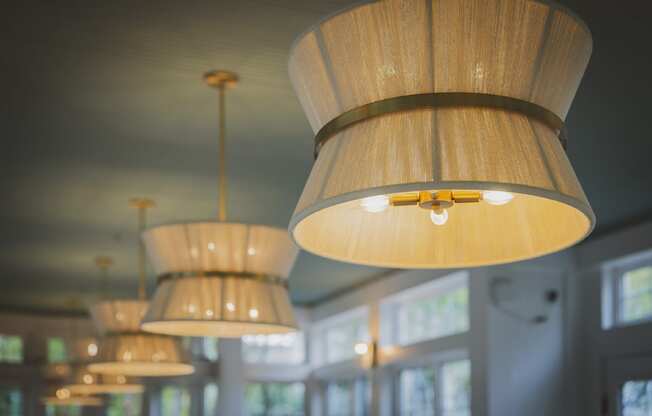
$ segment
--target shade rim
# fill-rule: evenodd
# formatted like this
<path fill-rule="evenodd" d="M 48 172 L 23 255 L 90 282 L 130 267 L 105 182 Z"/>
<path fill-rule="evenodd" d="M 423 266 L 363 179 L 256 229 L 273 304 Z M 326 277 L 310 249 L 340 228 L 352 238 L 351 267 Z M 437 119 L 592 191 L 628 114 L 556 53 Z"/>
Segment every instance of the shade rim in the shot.
<path fill-rule="evenodd" d="M 385 268 L 414 269 L 456 269 L 497 265 L 527 260 L 558 252 L 581 242 L 594 230 L 596 223 L 596 217 L 590 205 L 583 200 L 551 190 L 526 185 L 486 181 L 431 181 L 425 182 L 409 183 L 368 188 L 336 195 L 312 204 L 292 215 L 288 229 L 293 242 L 302 249 L 318 256 L 345 263 Z M 308 217 L 322 210 L 341 204 L 371 196 L 425 190 L 440 190 L 443 189 L 463 189 L 484 191 L 491 190 L 511 192 L 542 198 L 558 202 L 575 209 L 581 213 L 587 218 L 589 225 L 583 235 L 574 240 L 557 247 L 528 256 L 516 259 L 508 259 L 472 264 L 465 263 L 457 264 L 439 264 L 434 266 L 402 264 L 398 267 L 396 264 L 357 260 L 354 262 L 350 259 L 316 251 L 299 243 L 296 238 L 295 233 L 296 227 Z"/>
<path fill-rule="evenodd" d="M 146 377 L 154 377 L 177 376 L 188 375 L 193 374 L 195 370 L 193 364 L 164 362 L 140 361 L 131 361 L 127 362 L 121 361 L 105 361 L 93 363 L 88 365 L 88 371 L 101 374 Z M 128 366 L 139 367 L 136 369 L 129 369 Z"/>
<path fill-rule="evenodd" d="M 241 325 L 245 324 L 249 327 L 263 327 L 272 328 L 271 332 L 265 332 L 266 335 L 273 334 L 283 334 L 296 332 L 299 330 L 298 326 L 269 322 L 257 322 L 238 320 L 221 320 L 199 319 L 182 319 L 177 318 L 173 319 L 151 320 L 141 322 L 141 330 L 154 334 L 178 336 L 197 336 L 195 331 L 188 330 L 178 331 L 167 331 L 161 328 L 162 325 L 167 325 L 188 326 L 200 323 L 206 326 L 212 324 L 216 327 L 220 326 Z M 252 333 L 242 331 L 241 335 L 214 335 L 204 332 L 204 337 L 225 338 L 240 338 L 246 335 L 258 335 L 262 332 Z"/>
<path fill-rule="evenodd" d="M 160 229 L 164 228 L 182 226 L 189 226 L 203 224 L 237 225 L 244 226 L 265 228 L 270 229 L 276 231 L 286 231 L 284 228 L 272 225 L 264 224 L 252 223 L 229 221 L 221 221 L 213 219 L 200 219 L 196 220 L 182 221 L 166 222 L 162 223 L 145 228 L 141 234 L 143 234 L 156 229 Z"/>
<path fill-rule="evenodd" d="M 291 59 L 297 46 L 308 34 L 313 32 L 318 29 L 321 25 L 329 20 L 359 7 L 375 3 L 380 3 L 380 0 L 360 0 L 352 4 L 343 7 L 333 12 L 323 16 L 296 36 L 291 44 L 289 52 L 289 60 Z M 593 44 L 593 35 L 587 23 L 579 14 L 569 7 L 555 0 L 526 0 L 545 5 L 562 12 L 574 19 L 588 34 L 591 42 L 591 48 Z"/>
<path fill-rule="evenodd" d="M 83 384 L 68 384 L 63 387 L 67 389 L 73 394 L 91 395 L 100 394 L 140 394 L 144 392 L 144 385 L 140 384 L 93 384 L 89 385 Z"/>

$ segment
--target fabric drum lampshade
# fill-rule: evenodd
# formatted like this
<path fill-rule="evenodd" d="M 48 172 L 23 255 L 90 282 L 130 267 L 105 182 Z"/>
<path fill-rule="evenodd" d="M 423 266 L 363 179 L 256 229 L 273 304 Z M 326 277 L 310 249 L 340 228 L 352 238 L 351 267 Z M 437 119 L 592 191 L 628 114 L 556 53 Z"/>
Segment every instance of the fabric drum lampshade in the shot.
<path fill-rule="evenodd" d="M 300 36 L 292 48 L 289 64 L 290 79 L 316 136 L 316 161 L 289 225 L 293 238 L 303 249 L 331 259 L 360 264 L 397 268 L 450 268 L 498 264 L 537 257 L 569 247 L 589 235 L 596 219 L 566 154 L 564 121 L 591 55 L 593 41 L 586 25 L 566 8 L 545 0 L 389 0 L 360 4 L 326 18 Z"/>
<path fill-rule="evenodd" d="M 249 334 L 280 333 L 296 330 L 296 324 L 287 289 L 287 278 L 298 252 L 285 230 L 267 226 L 224 222 L 200 222 L 159 226 L 146 231 L 143 236 L 150 260 L 159 279 L 159 283 L 150 307 L 142 322 L 142 329 L 149 332 L 189 336 L 206 336 L 239 337 Z"/>

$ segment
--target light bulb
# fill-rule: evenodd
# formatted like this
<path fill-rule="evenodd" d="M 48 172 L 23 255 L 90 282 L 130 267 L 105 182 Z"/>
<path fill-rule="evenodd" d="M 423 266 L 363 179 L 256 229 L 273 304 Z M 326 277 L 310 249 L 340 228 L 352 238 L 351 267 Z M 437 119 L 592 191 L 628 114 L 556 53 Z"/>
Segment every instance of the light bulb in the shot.
<path fill-rule="evenodd" d="M 365 343 L 361 342 L 354 344 L 354 350 L 357 355 L 363 355 L 367 353 L 368 351 L 368 345 Z"/>
<path fill-rule="evenodd" d="M 226 305 L 227 310 L 231 312 L 234 312 L 236 308 L 234 303 L 230 302 L 227 302 Z"/>
<path fill-rule="evenodd" d="M 70 398 L 70 392 L 68 389 L 62 388 L 60 389 L 58 389 L 55 394 L 58 399 L 64 400 Z"/>
<path fill-rule="evenodd" d="M 253 308 L 249 310 L 249 316 L 251 319 L 255 319 L 258 318 L 259 314 L 258 310 Z"/>
<path fill-rule="evenodd" d="M 389 197 L 385 195 L 380 195 L 376 196 L 368 197 L 362 199 L 360 204 L 365 211 L 372 213 L 377 213 L 381 212 L 385 210 L 389 207 Z"/>
<path fill-rule="evenodd" d="M 88 374 L 84 374 L 83 377 L 83 382 L 86 384 L 91 384 L 93 383 L 93 379 L 92 375 Z"/>
<path fill-rule="evenodd" d="M 448 218 L 448 213 L 446 209 L 442 209 L 440 210 L 432 210 L 430 213 L 430 217 L 432 222 L 436 225 L 443 225 L 447 222 Z"/>
<path fill-rule="evenodd" d="M 98 348 L 97 344 L 93 343 L 89 343 L 87 347 L 87 351 L 89 356 L 92 357 L 96 356 L 98 352 Z"/>
<path fill-rule="evenodd" d="M 496 205 L 497 206 L 506 204 L 510 202 L 514 197 L 512 193 L 501 191 L 483 191 L 483 199 L 488 203 L 492 205 Z"/>

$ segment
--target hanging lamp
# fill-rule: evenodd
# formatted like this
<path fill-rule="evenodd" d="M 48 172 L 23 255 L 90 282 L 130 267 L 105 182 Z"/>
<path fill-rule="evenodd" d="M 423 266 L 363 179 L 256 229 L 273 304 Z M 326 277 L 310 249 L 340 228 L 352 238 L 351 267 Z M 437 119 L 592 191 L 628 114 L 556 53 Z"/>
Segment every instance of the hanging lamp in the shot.
<path fill-rule="evenodd" d="M 139 394 L 143 392 L 144 388 L 143 384 L 131 377 L 127 377 L 123 375 L 106 375 L 93 373 L 88 370 L 88 365 L 95 360 L 99 351 L 99 341 L 92 337 L 75 337 L 74 340 L 67 342 L 67 346 L 68 356 L 71 360 L 70 371 L 67 382 L 63 387 L 69 390 L 72 395 L 122 394 Z"/>
<path fill-rule="evenodd" d="M 569 247 L 588 236 L 596 219 L 566 154 L 564 121 L 593 49 L 591 35 L 585 24 L 569 10 L 549 0 L 389 0 L 359 4 L 324 19 L 298 37 L 292 48 L 289 63 L 290 79 L 315 134 L 315 163 L 289 225 L 292 236 L 303 249 L 327 258 L 359 264 L 397 268 L 448 268 L 498 264 L 536 257 Z"/>
<path fill-rule="evenodd" d="M 149 334 L 139 330 L 140 321 L 148 306 L 145 287 L 145 264 L 144 249 L 139 241 L 139 296 L 137 300 L 107 300 L 94 305 L 90 311 L 98 331 L 104 336 L 99 344 L 98 356 L 95 362 L 88 364 L 88 370 L 94 373 L 121 376 L 153 377 L 187 375 L 193 373 L 194 369 L 189 360 L 178 339 L 168 336 Z M 144 228 L 147 209 L 153 206 L 153 201 L 145 199 L 135 199 L 129 202 L 138 210 L 139 232 Z M 107 265 L 98 264 L 105 274 Z"/>
<path fill-rule="evenodd" d="M 284 333 L 296 330 L 296 324 L 287 289 L 287 278 L 298 252 L 285 230 L 267 226 L 227 222 L 225 131 L 225 90 L 238 82 L 237 74 L 226 71 L 212 71 L 203 77 L 208 85 L 217 89 L 219 96 L 219 221 L 187 223 L 160 226 L 147 230 L 143 235 L 148 254 L 159 280 L 157 289 L 141 327 L 146 331 L 165 334 L 188 336 L 238 337 L 250 334 Z"/>

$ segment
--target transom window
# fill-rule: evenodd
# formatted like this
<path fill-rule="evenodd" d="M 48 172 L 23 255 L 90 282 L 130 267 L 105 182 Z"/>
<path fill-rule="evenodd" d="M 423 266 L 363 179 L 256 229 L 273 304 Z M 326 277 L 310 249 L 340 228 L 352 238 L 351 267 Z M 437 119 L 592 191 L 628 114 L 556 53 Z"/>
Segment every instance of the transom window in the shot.
<path fill-rule="evenodd" d="M 249 335 L 242 338 L 242 344 L 244 360 L 250 363 L 285 364 L 300 364 L 304 362 L 305 358 L 305 342 L 303 333 L 299 332 L 294 333 L 266 335 Z"/>
<path fill-rule="evenodd" d="M 620 326 L 636 324 L 652 320 L 652 253 L 645 253 L 612 262 L 605 266 L 603 281 L 603 327 L 608 328 L 615 326 Z"/>
<path fill-rule="evenodd" d="M 381 344 L 386 345 L 407 345 L 426 340 L 437 338 L 467 331 L 469 327 L 468 306 L 468 274 L 464 272 L 460 272 L 411 288 L 391 296 L 381 302 Z"/>
<path fill-rule="evenodd" d="M 313 342 L 313 357 L 315 362 L 321 365 L 343 361 L 348 359 L 352 359 L 356 356 L 354 348 L 357 343 L 365 342 L 369 342 L 368 322 L 368 309 L 365 307 L 360 307 L 328 318 L 315 324 L 311 331 Z"/>
<path fill-rule="evenodd" d="M 47 358 L 49 363 L 59 363 L 66 362 L 67 358 L 67 355 L 65 343 L 63 339 L 59 337 L 51 337 L 47 339 Z"/>

